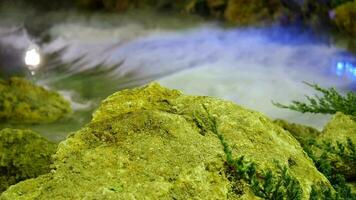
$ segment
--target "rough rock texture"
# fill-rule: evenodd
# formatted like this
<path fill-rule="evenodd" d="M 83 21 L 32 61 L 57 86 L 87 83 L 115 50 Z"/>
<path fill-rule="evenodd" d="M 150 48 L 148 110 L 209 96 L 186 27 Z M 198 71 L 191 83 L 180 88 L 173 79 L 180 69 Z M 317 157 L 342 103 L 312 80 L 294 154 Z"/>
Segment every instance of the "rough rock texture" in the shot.
<path fill-rule="evenodd" d="M 48 91 L 42 87 L 36 86 L 30 82 L 20 78 L 12 78 L 7 81 L 0 80 L 0 121 L 4 121 L 16 123 L 48 123 L 53 122 L 59 119 L 71 111 L 70 103 L 65 100 L 56 92 Z"/>
<path fill-rule="evenodd" d="M 57 145 L 48 141 L 44 138 L 33 132 L 28 130 L 4 129 L 0 131 L 0 193 L 7 189 L 11 185 L 23 180 L 36 177 L 49 172 L 50 168 L 51 157 L 55 152 Z"/>
<path fill-rule="evenodd" d="M 231 186 L 226 174 L 224 151 L 219 139 L 214 133 L 205 128 L 205 122 L 196 117 L 206 115 L 203 104 L 219 125 L 219 130 L 231 148 L 234 157 L 243 156 L 257 164 L 257 171 L 276 168 L 275 161 L 287 166 L 292 176 L 300 182 L 303 192 L 304 199 L 308 199 L 311 185 L 315 183 L 328 183 L 325 177 L 317 171 L 312 162 L 306 155 L 297 141 L 288 133 L 261 114 L 241 107 L 233 103 L 209 97 L 187 96 L 182 94 L 178 91 L 163 88 L 156 83 L 142 88 L 118 92 L 106 99 L 95 113 L 92 122 L 60 144 L 56 154 L 52 172 L 36 179 L 27 180 L 9 188 L 0 198 L 1 200 L 28 199 L 252 199 L 256 198 L 247 185 L 242 184 L 239 189 L 240 193 L 235 193 Z"/>
<path fill-rule="evenodd" d="M 284 120 L 282 120 L 278 119 L 280 120 L 275 120 L 274 123 L 280 126 L 285 130 L 288 131 L 300 142 L 307 139 L 314 139 L 318 137 L 321 133 L 317 129 L 299 124 L 291 123 Z"/>
<path fill-rule="evenodd" d="M 281 15 L 282 6 L 279 0 L 229 0 L 225 12 L 225 16 L 226 20 L 232 23 L 242 25 L 248 25 L 259 24 L 265 22 L 269 22 L 274 21 L 277 17 Z"/>
<path fill-rule="evenodd" d="M 344 31 L 349 34 L 356 37 L 356 1 L 352 1 L 354 2 L 350 2 L 343 4 L 335 9 L 335 19 L 334 19 L 336 24 L 341 31 Z"/>
<path fill-rule="evenodd" d="M 321 137 L 322 140 L 345 141 L 349 138 L 355 143 L 356 143 L 356 121 L 355 117 L 350 117 L 352 116 L 345 115 L 342 113 L 338 113 L 333 116 L 333 117 L 324 128 L 322 132 Z"/>
<path fill-rule="evenodd" d="M 336 113 L 333 117 L 324 128 L 322 132 L 320 132 L 310 127 L 305 126 L 297 124 L 290 123 L 282 120 L 276 120 L 275 123 L 277 124 L 287 131 L 288 131 L 303 145 L 308 148 L 308 147 L 316 153 L 316 155 L 320 157 L 323 153 L 327 153 L 327 159 L 330 160 L 336 171 L 337 172 L 344 175 L 348 180 L 353 180 L 356 176 L 356 164 L 354 158 L 348 159 L 345 155 L 351 156 L 352 158 L 352 153 L 347 147 L 345 153 L 344 157 L 339 150 L 338 143 L 342 144 L 346 147 L 348 137 L 356 145 L 356 121 L 354 117 L 349 116 L 342 113 Z M 313 144 L 310 147 L 310 140 L 314 140 Z M 334 150 L 329 150 L 332 145 L 333 149 Z M 326 144 L 330 143 L 331 146 Z"/>
<path fill-rule="evenodd" d="M 356 122 L 355 117 L 348 116 L 341 113 L 336 113 L 331 121 L 327 124 L 322 132 L 321 137 L 317 140 L 322 141 L 330 141 L 336 146 L 337 146 L 336 142 L 340 142 L 346 144 L 348 137 L 356 145 Z M 356 164 L 355 160 L 351 161 L 338 157 L 334 158 L 335 165 L 339 167 L 339 172 L 345 175 L 347 179 L 352 179 L 356 178 Z"/>

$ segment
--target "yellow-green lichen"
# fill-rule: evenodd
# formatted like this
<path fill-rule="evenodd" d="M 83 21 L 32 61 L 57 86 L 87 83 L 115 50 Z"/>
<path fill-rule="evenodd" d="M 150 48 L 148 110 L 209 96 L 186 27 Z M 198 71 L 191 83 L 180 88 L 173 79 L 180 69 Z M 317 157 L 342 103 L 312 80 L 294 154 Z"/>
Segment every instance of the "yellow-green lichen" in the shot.
<path fill-rule="evenodd" d="M 344 142 L 349 138 L 355 143 L 356 143 L 356 118 L 352 116 L 343 114 L 339 112 L 338 114 L 337 112 L 324 128 L 321 135 L 321 139 L 324 140 L 330 140 Z"/>
<path fill-rule="evenodd" d="M 312 184 L 321 182 L 328 185 L 326 178 L 316 170 L 312 162 L 306 155 L 297 141 L 288 133 L 261 114 L 241 107 L 232 103 L 209 97 L 187 96 L 178 91 L 166 89 L 156 84 L 151 84 L 146 87 L 118 92 L 106 99 L 94 114 L 93 121 L 61 143 L 56 154 L 52 172 L 39 178 L 26 181 L 12 187 L 1 195 L 0 200 L 17 199 L 258 199 L 253 193 L 247 184 L 242 181 L 238 186 L 230 182 L 226 173 L 226 156 L 220 140 L 217 136 L 204 126 L 204 106 L 219 124 L 219 131 L 224 137 L 228 143 L 234 156 L 243 156 L 257 164 L 258 174 L 270 168 L 276 172 L 276 162 L 287 167 L 291 175 L 298 180 L 303 191 L 303 199 L 308 199 Z M 238 193 L 231 187 L 238 188 Z"/>
<path fill-rule="evenodd" d="M 314 139 L 318 137 L 321 133 L 317 129 L 307 126 L 299 124 L 291 123 L 284 120 L 279 119 L 274 121 L 274 123 L 278 125 L 284 129 L 285 130 L 291 133 L 299 142 L 303 142 L 305 140 L 310 139 Z"/>
<path fill-rule="evenodd" d="M 30 82 L 24 79 L 20 78 L 11 78 L 9 81 L 0 80 L 0 120 L 2 121 L 14 123 L 48 123 L 53 122 L 61 118 L 65 115 L 72 111 L 69 102 L 62 98 L 58 93 L 46 90 L 42 87 L 37 86 Z"/>
<path fill-rule="evenodd" d="M 340 143 L 345 145 L 346 148 L 348 139 L 354 144 L 356 144 L 356 122 L 355 117 L 346 115 L 341 113 L 336 113 L 333 117 L 329 123 L 327 124 L 322 132 L 321 137 L 317 140 L 320 142 L 325 141 L 329 141 L 333 146 L 337 147 Z M 349 160 L 345 158 L 335 155 L 335 156 L 331 157 L 332 161 L 335 165 L 338 171 L 349 179 L 352 179 L 356 177 L 356 160 Z M 347 153 L 353 153 L 351 152 L 344 152 Z"/>
<path fill-rule="evenodd" d="M 55 152 L 57 145 L 48 141 L 34 132 L 27 130 L 5 129 L 0 131 L 0 193 L 7 189 L 11 185 L 18 183 L 20 181 L 36 177 L 43 174 L 48 173 L 50 169 L 51 157 Z"/>

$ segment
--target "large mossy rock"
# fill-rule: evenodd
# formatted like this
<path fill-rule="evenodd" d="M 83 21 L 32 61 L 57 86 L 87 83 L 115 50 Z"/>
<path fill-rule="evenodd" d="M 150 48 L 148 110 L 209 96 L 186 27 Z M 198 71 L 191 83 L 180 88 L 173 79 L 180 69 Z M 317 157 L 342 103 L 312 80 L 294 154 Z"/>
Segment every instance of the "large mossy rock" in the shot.
<path fill-rule="evenodd" d="M 321 139 L 323 140 L 327 140 L 340 141 L 345 142 L 349 137 L 355 144 L 356 142 L 356 117 L 349 116 L 339 112 L 339 113 L 335 114 L 333 117 L 327 124 L 324 128 L 321 135 Z"/>
<path fill-rule="evenodd" d="M 330 142 L 330 146 L 334 146 L 336 154 L 338 155 L 331 158 L 339 173 L 344 174 L 347 179 L 352 180 L 356 179 L 356 147 L 351 147 L 351 144 L 356 145 L 356 118 L 342 113 L 336 113 L 333 117 L 329 123 L 325 127 L 318 141 L 326 141 Z M 344 147 L 340 148 L 338 145 L 342 144 Z M 345 150 L 341 149 L 345 148 Z"/>
<path fill-rule="evenodd" d="M 1 200 L 28 199 L 258 199 L 247 184 L 242 181 L 239 185 L 233 187 L 228 176 L 226 166 L 226 156 L 219 137 L 211 131 L 205 123 L 206 110 L 214 117 L 219 125 L 219 130 L 232 150 L 233 157 L 245 156 L 245 159 L 255 162 L 257 166 L 257 173 L 271 169 L 276 172 L 276 162 L 287 167 L 291 175 L 299 182 L 303 192 L 303 199 L 308 199 L 312 184 L 329 184 L 325 177 L 317 171 L 312 162 L 306 155 L 297 141 L 288 133 L 261 114 L 241 107 L 233 103 L 209 97 L 187 96 L 176 90 L 170 90 L 162 87 L 157 84 L 152 84 L 142 88 L 118 92 L 106 99 L 95 113 L 91 122 L 59 145 L 51 173 L 38 178 L 25 181 L 9 188 L 0 198 Z"/>
<path fill-rule="evenodd" d="M 70 112 L 71 112 L 71 108 L 70 103 L 63 98 L 56 92 L 49 91 L 26 80 L 21 78 L 11 78 L 9 81 L 0 80 L 0 121 L 4 122 L 17 123 L 50 123 L 56 121 L 64 116 Z"/>
<path fill-rule="evenodd" d="M 34 178 L 38 176 L 49 172 L 50 170 L 51 157 L 55 152 L 57 145 L 48 141 L 34 132 L 27 130 L 4 129 L 0 131 L 0 193 L 6 190 L 9 186 L 30 178 Z"/>

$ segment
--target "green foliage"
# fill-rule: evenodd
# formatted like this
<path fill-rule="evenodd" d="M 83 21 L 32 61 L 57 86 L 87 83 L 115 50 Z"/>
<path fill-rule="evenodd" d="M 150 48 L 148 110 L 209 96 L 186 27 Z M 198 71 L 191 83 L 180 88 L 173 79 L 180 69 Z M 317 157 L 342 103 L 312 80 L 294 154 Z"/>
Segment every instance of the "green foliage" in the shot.
<path fill-rule="evenodd" d="M 206 107 L 203 105 L 208 117 L 210 129 L 219 139 L 224 149 L 226 156 L 226 171 L 229 177 L 230 181 L 235 182 L 244 181 L 250 185 L 255 195 L 262 198 L 266 199 L 275 200 L 281 200 L 285 199 L 292 200 L 297 200 L 302 199 L 302 195 L 303 191 L 297 179 L 290 175 L 286 166 L 282 166 L 276 163 L 277 168 L 277 172 L 275 174 L 270 168 L 261 174 L 258 174 L 255 163 L 250 161 L 245 160 L 244 156 L 241 156 L 236 159 L 233 158 L 232 152 L 229 146 L 224 137 L 219 131 L 217 122 L 215 118 L 211 116 Z"/>
<path fill-rule="evenodd" d="M 356 116 L 356 93 L 349 91 L 344 97 L 334 88 L 325 89 L 316 84 L 305 83 L 309 86 L 313 88 L 317 91 L 322 93 L 323 95 L 322 97 L 315 95 L 315 97 L 306 96 L 308 103 L 305 103 L 297 101 L 292 101 L 292 104 L 287 106 L 282 104 L 273 102 L 274 105 L 278 107 L 283 108 L 289 109 L 300 112 L 305 113 L 312 113 L 334 114 L 337 112 L 341 112 L 348 115 Z"/>
<path fill-rule="evenodd" d="M 0 193 L 4 191 L 7 187 L 25 179 L 34 178 L 44 173 L 48 173 L 50 169 L 51 157 L 55 152 L 57 145 L 53 143 L 46 140 L 46 139 L 31 131 L 26 130 L 4 129 L 0 131 Z"/>
<path fill-rule="evenodd" d="M 283 200 L 284 199 L 289 199 L 293 200 L 302 199 L 302 190 L 298 180 L 291 176 L 286 166 L 282 166 L 277 163 L 277 173 L 273 173 L 270 169 L 265 172 L 262 176 L 262 179 L 256 179 L 252 181 L 252 189 L 256 195 L 265 199 L 277 200 L 279 199 Z"/>
<path fill-rule="evenodd" d="M 346 143 L 337 142 L 337 145 L 334 145 L 330 142 L 324 141 L 320 144 L 314 140 L 310 139 L 302 143 L 304 149 L 312 160 L 313 160 L 318 170 L 326 176 L 334 188 L 337 193 L 332 193 L 329 189 L 315 186 L 312 191 L 311 196 L 314 197 L 310 199 L 356 199 L 356 194 L 352 194 L 350 187 L 346 183 L 345 177 L 337 171 L 334 162 L 331 161 L 331 158 L 335 156 L 342 160 L 346 162 L 356 162 L 356 148 L 351 139 L 348 139 Z M 318 154 L 315 149 L 322 152 Z"/>

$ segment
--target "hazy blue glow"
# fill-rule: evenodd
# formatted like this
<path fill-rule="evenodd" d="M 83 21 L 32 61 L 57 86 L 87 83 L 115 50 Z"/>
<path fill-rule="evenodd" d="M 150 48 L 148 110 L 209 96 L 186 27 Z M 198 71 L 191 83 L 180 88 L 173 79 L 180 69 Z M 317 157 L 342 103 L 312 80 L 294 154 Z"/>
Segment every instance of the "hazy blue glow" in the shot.
<path fill-rule="evenodd" d="M 338 61 L 336 64 L 336 73 L 338 76 L 347 78 L 355 81 L 356 79 L 356 64 L 349 61 Z"/>

